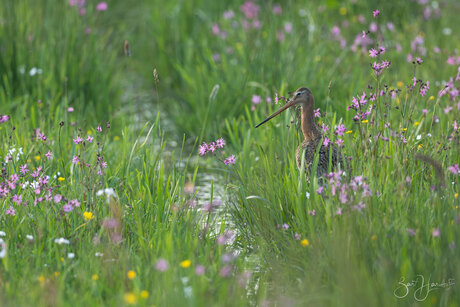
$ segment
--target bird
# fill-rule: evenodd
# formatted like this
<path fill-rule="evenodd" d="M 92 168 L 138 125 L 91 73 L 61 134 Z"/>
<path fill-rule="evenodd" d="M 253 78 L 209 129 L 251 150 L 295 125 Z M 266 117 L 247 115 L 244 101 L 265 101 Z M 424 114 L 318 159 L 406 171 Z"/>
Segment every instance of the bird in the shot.
<path fill-rule="evenodd" d="M 295 106 L 301 106 L 301 126 L 304 138 L 304 139 L 297 149 L 296 154 L 296 162 L 299 169 L 301 168 L 303 153 L 305 158 L 305 171 L 308 178 L 311 173 L 317 150 L 319 145 L 318 160 L 316 174 L 318 178 L 327 174 L 328 170 L 330 151 L 332 151 L 331 156 L 331 165 L 333 170 L 340 164 L 344 165 L 342 159 L 339 153 L 337 147 L 331 143 L 325 145 L 322 133 L 316 123 L 314 117 L 314 98 L 311 90 L 305 87 L 301 87 L 294 92 L 292 96 L 284 106 L 254 127 L 257 128 L 289 108 Z"/>

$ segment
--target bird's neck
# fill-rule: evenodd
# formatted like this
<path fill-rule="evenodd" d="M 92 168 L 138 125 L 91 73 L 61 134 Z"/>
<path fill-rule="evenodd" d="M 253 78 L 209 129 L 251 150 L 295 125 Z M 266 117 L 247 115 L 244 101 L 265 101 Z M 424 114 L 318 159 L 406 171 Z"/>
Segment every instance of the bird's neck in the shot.
<path fill-rule="evenodd" d="M 321 134 L 315 122 L 313 104 L 305 105 L 307 104 L 303 105 L 302 104 L 301 114 L 302 118 L 301 119 L 301 124 L 302 130 L 305 140 L 306 141 L 310 141 L 321 137 Z"/>

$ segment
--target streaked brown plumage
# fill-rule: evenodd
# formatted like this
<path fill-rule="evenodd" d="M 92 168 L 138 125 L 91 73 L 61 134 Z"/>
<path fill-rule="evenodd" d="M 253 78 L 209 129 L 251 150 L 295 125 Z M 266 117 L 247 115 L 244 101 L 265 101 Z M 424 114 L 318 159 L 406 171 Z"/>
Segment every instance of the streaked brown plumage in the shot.
<path fill-rule="evenodd" d="M 305 151 L 305 170 L 308 177 L 311 172 L 315 158 L 315 155 L 319 145 L 321 144 L 318 154 L 317 177 L 321 177 L 328 172 L 329 158 L 331 149 L 331 163 L 332 169 L 336 168 L 339 163 L 343 164 L 340 156 L 336 147 L 331 142 L 327 147 L 323 145 L 323 137 L 314 119 L 314 99 L 312 93 L 308 88 L 302 87 L 297 90 L 289 101 L 281 108 L 256 126 L 256 128 L 268 121 L 290 107 L 297 105 L 301 105 L 301 124 L 304 140 L 299 146 L 296 153 L 296 159 L 297 165 L 300 169 L 302 161 L 302 155 Z"/>

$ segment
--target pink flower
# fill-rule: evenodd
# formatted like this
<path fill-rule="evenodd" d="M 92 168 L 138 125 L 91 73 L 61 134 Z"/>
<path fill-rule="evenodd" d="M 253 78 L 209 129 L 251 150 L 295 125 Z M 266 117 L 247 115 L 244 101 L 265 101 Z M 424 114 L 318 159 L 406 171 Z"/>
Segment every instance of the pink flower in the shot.
<path fill-rule="evenodd" d="M 22 201 L 22 195 L 20 195 L 18 196 L 17 194 L 12 197 L 12 201 L 18 205 L 21 205 Z"/>
<path fill-rule="evenodd" d="M 76 139 L 73 139 L 73 142 L 77 145 L 82 142 L 83 142 L 83 139 L 79 136 L 78 135 Z"/>
<path fill-rule="evenodd" d="M 320 117 L 320 108 L 319 108 L 315 110 L 314 111 L 314 117 Z"/>
<path fill-rule="evenodd" d="M 6 208 L 6 212 L 5 210 L 6 215 L 10 215 L 15 216 L 16 214 L 15 210 L 11 205 L 7 210 Z"/>
<path fill-rule="evenodd" d="M 73 207 L 80 207 L 80 202 L 76 199 L 72 200 L 71 200 L 67 203 Z"/>
<path fill-rule="evenodd" d="M 343 140 L 339 138 L 335 143 L 338 147 L 342 147 L 344 142 L 343 141 Z"/>
<path fill-rule="evenodd" d="M 223 15 L 224 19 L 230 19 L 234 17 L 235 15 L 233 10 L 226 10 L 228 11 L 224 11 Z"/>
<path fill-rule="evenodd" d="M 160 271 L 161 272 L 167 271 L 169 267 L 167 260 L 163 259 L 160 258 L 156 263 L 155 266 L 156 270 Z"/>
<path fill-rule="evenodd" d="M 68 107 L 67 111 L 70 113 L 74 112 L 74 108 L 72 107 Z"/>
<path fill-rule="evenodd" d="M 236 156 L 232 155 L 231 156 L 224 160 L 224 164 L 227 165 L 236 163 L 235 162 L 235 157 Z"/>
<path fill-rule="evenodd" d="M 328 147 L 330 142 L 329 138 L 325 137 L 323 142 L 323 146 Z"/>
<path fill-rule="evenodd" d="M 337 36 L 339 36 L 341 31 L 339 27 L 335 25 L 331 30 L 332 35 Z"/>
<path fill-rule="evenodd" d="M 52 159 L 53 155 L 53 153 L 49 151 L 45 154 L 45 155 L 47 159 L 48 160 Z"/>
<path fill-rule="evenodd" d="M 24 175 L 29 172 L 29 171 L 26 164 L 22 165 L 24 166 L 20 166 L 20 172 Z"/>
<path fill-rule="evenodd" d="M 369 53 L 370 57 L 377 57 L 378 53 L 379 55 L 378 51 L 373 48 L 369 50 Z"/>
<path fill-rule="evenodd" d="M 203 142 L 203 143 L 204 144 L 200 145 L 199 149 L 199 153 L 202 157 L 208 150 L 208 146 L 207 144 Z"/>
<path fill-rule="evenodd" d="M 377 18 L 377 17 L 380 13 L 381 12 L 377 9 L 378 10 L 373 11 L 373 17 L 376 18 Z"/>
<path fill-rule="evenodd" d="M 223 138 L 219 138 L 221 139 L 216 140 L 216 144 L 217 148 L 223 148 L 225 145 L 226 144 L 224 139 Z"/>
<path fill-rule="evenodd" d="M 293 27 L 291 22 L 286 22 L 284 26 L 284 29 L 286 33 L 291 33 L 292 31 L 292 29 Z"/>
<path fill-rule="evenodd" d="M 273 7 L 273 10 L 272 10 L 274 14 L 279 15 L 283 14 L 282 13 L 282 9 L 280 5 L 279 4 L 275 4 Z"/>
<path fill-rule="evenodd" d="M 99 126 L 96 128 L 97 132 L 102 132 L 102 128 Z"/>
<path fill-rule="evenodd" d="M 195 274 L 198 276 L 200 276 L 204 274 L 205 272 L 205 267 L 201 265 L 197 265 L 195 269 Z"/>
<path fill-rule="evenodd" d="M 435 237 L 439 237 L 440 233 L 440 229 L 438 228 L 434 228 L 432 232 L 432 236 Z"/>
<path fill-rule="evenodd" d="M 316 215 L 316 211 L 313 209 L 312 211 L 308 211 L 308 214 L 312 216 L 315 216 Z"/>
<path fill-rule="evenodd" d="M 60 194 L 56 194 L 54 197 L 54 201 L 55 203 L 59 203 L 62 199 L 63 198 Z"/>
<path fill-rule="evenodd" d="M 454 165 L 448 167 L 448 170 L 453 174 L 460 174 L 460 169 L 458 164 L 454 164 Z"/>
<path fill-rule="evenodd" d="M 72 162 L 76 164 L 78 164 L 80 161 L 78 156 L 73 156 Z"/>
<path fill-rule="evenodd" d="M 73 207 L 69 204 L 65 204 L 63 207 L 63 211 L 68 213 L 69 212 L 73 211 Z"/>
<path fill-rule="evenodd" d="M 454 108 L 450 106 L 448 106 L 442 110 L 445 112 L 443 113 L 447 114 Z"/>
<path fill-rule="evenodd" d="M 69 6 L 74 6 L 83 7 L 85 4 L 86 0 L 69 0 Z"/>
<path fill-rule="evenodd" d="M 336 215 L 342 215 L 342 208 L 339 207 L 337 211 L 336 210 Z"/>
<path fill-rule="evenodd" d="M 321 185 L 316 191 L 317 194 L 322 194 L 322 193 L 324 189 L 323 185 L 322 187 Z"/>
<path fill-rule="evenodd" d="M 92 143 L 93 139 L 93 137 L 89 136 L 88 135 L 86 140 L 88 143 Z"/>
<path fill-rule="evenodd" d="M 228 277 L 230 274 L 232 269 L 233 268 L 229 265 L 222 267 L 219 273 L 220 276 L 223 277 Z"/>
<path fill-rule="evenodd" d="M 262 100 L 261 96 L 257 95 L 253 95 L 252 98 L 252 100 L 251 100 L 253 104 L 258 104 L 263 101 Z"/>
<path fill-rule="evenodd" d="M 215 34 L 215 36 L 219 35 L 220 31 L 219 25 L 215 23 L 212 26 L 212 32 L 214 36 Z"/>
<path fill-rule="evenodd" d="M 415 234 L 415 230 L 410 228 L 407 229 L 407 230 L 410 236 L 414 236 Z"/>
<path fill-rule="evenodd" d="M 106 11 L 108 8 L 108 4 L 105 2 L 101 2 L 97 4 L 96 9 L 96 10 L 101 11 Z"/>
<path fill-rule="evenodd" d="M 240 8 L 246 18 L 250 19 L 254 19 L 257 18 L 260 8 L 260 7 L 249 0 L 250 1 L 246 1 Z"/>

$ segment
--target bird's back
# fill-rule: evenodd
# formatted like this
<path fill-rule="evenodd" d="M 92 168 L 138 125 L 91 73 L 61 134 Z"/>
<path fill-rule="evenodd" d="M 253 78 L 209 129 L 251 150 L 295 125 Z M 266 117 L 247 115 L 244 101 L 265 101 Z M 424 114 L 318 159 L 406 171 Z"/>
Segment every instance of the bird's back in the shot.
<path fill-rule="evenodd" d="M 299 146 L 297 150 L 296 157 L 297 165 L 300 170 L 302 159 L 302 155 L 305 151 L 305 167 L 307 178 L 311 172 L 315 158 L 316 150 L 321 142 L 321 146 L 318 154 L 317 177 L 321 177 L 328 173 L 329 155 L 332 149 L 332 169 L 336 168 L 337 166 L 342 160 L 338 153 L 337 147 L 330 143 L 327 147 L 322 144 L 322 138 L 318 138 L 309 141 L 305 140 Z"/>

